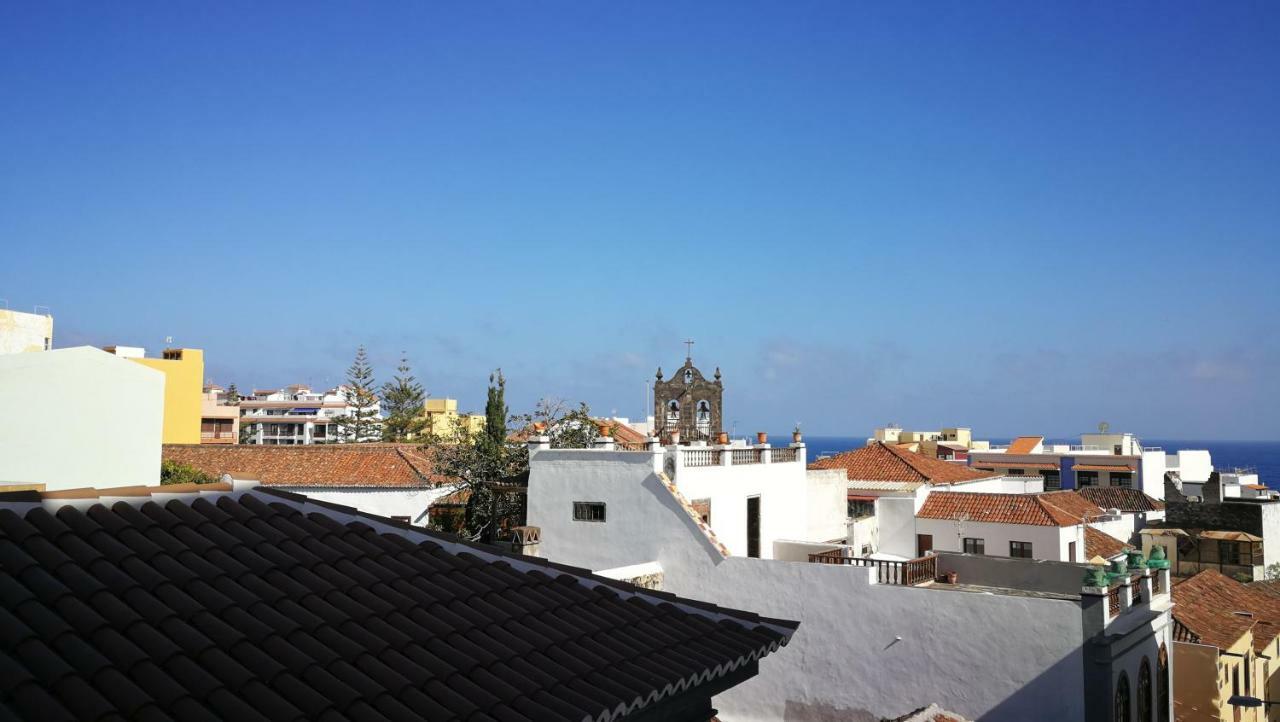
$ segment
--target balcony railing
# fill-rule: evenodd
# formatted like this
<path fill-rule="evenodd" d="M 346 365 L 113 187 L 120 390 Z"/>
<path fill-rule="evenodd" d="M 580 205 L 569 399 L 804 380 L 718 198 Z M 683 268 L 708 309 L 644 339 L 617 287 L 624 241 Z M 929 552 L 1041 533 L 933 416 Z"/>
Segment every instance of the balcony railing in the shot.
<path fill-rule="evenodd" d="M 685 467 L 698 467 L 719 466 L 721 463 L 721 450 L 710 448 L 691 448 L 683 450 Z"/>
<path fill-rule="evenodd" d="M 787 463 L 797 461 L 797 448 L 776 448 L 771 450 L 771 463 Z"/>
<path fill-rule="evenodd" d="M 1130 578 L 1132 594 L 1132 603 L 1135 605 L 1142 603 L 1142 574 L 1138 574 Z"/>
<path fill-rule="evenodd" d="M 1108 612 L 1110 617 L 1115 617 L 1119 615 L 1121 609 L 1120 590 L 1119 586 L 1114 586 L 1109 589 L 1108 594 Z"/>
<path fill-rule="evenodd" d="M 731 452 L 731 462 L 733 466 L 761 463 L 762 458 L 760 449 L 752 448 L 734 448 L 730 450 Z"/>
<path fill-rule="evenodd" d="M 937 556 L 928 556 L 907 561 L 883 560 L 845 556 L 843 548 L 829 551 L 809 554 L 809 563 L 830 564 L 875 568 L 876 572 L 876 582 L 882 584 L 913 586 L 935 580 L 937 576 Z"/>

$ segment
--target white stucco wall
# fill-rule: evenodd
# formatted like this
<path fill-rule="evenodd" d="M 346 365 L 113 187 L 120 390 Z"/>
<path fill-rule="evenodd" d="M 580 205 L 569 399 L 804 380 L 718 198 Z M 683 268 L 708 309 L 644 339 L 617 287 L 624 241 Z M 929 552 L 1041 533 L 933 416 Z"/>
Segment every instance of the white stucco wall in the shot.
<path fill-rule="evenodd" d="M 807 471 L 805 478 L 806 490 L 803 496 L 806 510 L 807 526 L 803 539 L 813 541 L 843 540 L 847 535 L 847 477 L 842 469 Z"/>
<path fill-rule="evenodd" d="M 876 501 L 879 542 L 877 553 L 900 557 L 906 559 L 914 558 L 916 554 L 916 525 L 915 513 L 917 505 L 914 497 L 882 497 Z"/>
<path fill-rule="evenodd" d="M 790 645 L 761 663 L 759 676 L 714 699 L 723 720 L 836 720 L 858 722 L 896 716 L 933 702 L 971 718 L 995 721 L 1083 719 L 1082 623 L 1079 606 L 1070 601 L 874 585 L 866 568 L 721 556 L 659 479 L 647 454 L 556 450 L 537 452 L 531 464 L 528 522 L 542 529 L 541 555 L 554 561 L 601 570 L 656 561 L 663 570 L 665 591 L 802 623 Z M 570 521 L 574 500 L 602 501 L 608 506 L 605 523 Z M 912 497 L 879 500 L 900 503 L 909 519 L 915 517 Z M 805 545 L 781 545 L 797 556 L 806 555 Z"/>
<path fill-rule="evenodd" d="M 711 526 L 721 541 L 736 555 L 747 555 L 747 498 L 760 497 L 761 556 L 771 558 L 771 540 L 780 538 L 824 541 L 843 537 L 846 507 L 844 497 L 845 480 L 841 480 L 834 487 L 831 482 L 837 475 L 814 475 L 812 483 L 803 464 L 798 462 L 771 464 L 747 464 L 736 466 L 691 467 L 678 468 L 672 481 L 688 500 L 711 499 Z M 810 483 L 816 485 L 811 506 L 806 490 Z M 623 452 L 633 456 L 648 456 L 643 453 Z M 814 532 L 825 536 L 811 537 Z"/>
<path fill-rule="evenodd" d="M 1280 562 L 1280 503 L 1260 503 L 1262 514 L 1263 546 L 1264 566 Z"/>
<path fill-rule="evenodd" d="M 1043 526 L 1020 524 L 1008 524 L 965 521 L 958 524 L 961 533 L 957 534 L 957 522 L 948 520 L 916 518 L 916 534 L 933 534 L 933 548 L 938 551 L 954 551 L 963 552 L 962 538 L 983 538 L 986 556 L 1009 556 L 1009 545 L 1011 541 L 1031 542 L 1033 558 L 1055 561 L 1067 561 L 1067 544 L 1076 539 L 1073 533 L 1076 527 Z M 1084 547 L 1080 547 L 1080 556 Z"/>
<path fill-rule="evenodd" d="M 1164 477 L 1167 469 L 1166 456 L 1163 451 L 1143 451 L 1141 461 L 1142 490 L 1148 495 L 1159 500 L 1164 500 Z"/>
<path fill-rule="evenodd" d="M 163 373 L 88 346 L 0 356 L 0 484 L 44 484 L 46 490 L 159 484 L 165 379 Z"/>
<path fill-rule="evenodd" d="M 274 486 L 270 487 L 304 495 L 312 499 L 349 506 L 364 512 L 390 517 L 407 515 L 413 525 L 426 526 L 428 521 L 428 509 L 436 500 L 454 491 L 452 487 L 393 489 L 364 487 L 360 488 L 313 487 L 299 486 Z"/>

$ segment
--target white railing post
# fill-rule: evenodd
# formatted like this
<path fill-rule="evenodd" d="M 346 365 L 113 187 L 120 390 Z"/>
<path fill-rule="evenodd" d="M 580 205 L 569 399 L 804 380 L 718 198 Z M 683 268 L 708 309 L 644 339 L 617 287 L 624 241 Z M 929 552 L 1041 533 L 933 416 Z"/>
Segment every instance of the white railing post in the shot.
<path fill-rule="evenodd" d="M 598 449 L 611 451 L 615 449 L 615 443 L 613 437 L 603 436 L 597 438 L 594 443 L 594 447 Z"/>
<path fill-rule="evenodd" d="M 760 463 L 765 464 L 771 463 L 771 445 L 767 443 L 756 446 L 760 451 Z"/>
<path fill-rule="evenodd" d="M 721 455 L 720 460 L 720 465 L 723 467 L 727 467 L 732 465 L 732 455 L 731 446 L 727 445 L 718 446 Z"/>

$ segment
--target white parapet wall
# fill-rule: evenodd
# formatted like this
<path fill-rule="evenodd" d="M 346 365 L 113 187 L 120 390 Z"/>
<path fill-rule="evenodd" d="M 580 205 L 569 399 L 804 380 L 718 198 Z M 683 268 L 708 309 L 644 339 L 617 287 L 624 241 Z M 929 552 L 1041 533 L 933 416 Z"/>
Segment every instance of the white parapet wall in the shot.
<path fill-rule="evenodd" d="M 587 450 L 540 450 L 531 458 L 527 523 L 541 528 L 540 557 L 599 571 L 653 564 L 663 569 L 663 590 L 773 617 L 800 620 L 800 628 L 787 648 L 761 662 L 759 676 L 714 699 L 722 720 L 875 720 L 902 715 L 932 701 L 972 718 L 996 721 L 1083 720 L 1083 626 L 1080 602 L 1067 599 L 964 592 L 876 583 L 874 568 L 754 558 L 726 554 L 661 474 L 649 453 Z M 834 547 L 819 540 L 773 536 L 761 540 L 771 554 L 793 560 Z M 574 501 L 604 504 L 603 521 L 574 521 Z M 910 518 L 914 499 L 903 498 L 904 513 Z M 719 481 L 731 487 L 737 480 L 727 473 Z M 790 491 L 804 497 L 804 483 Z"/>
<path fill-rule="evenodd" d="M 78 347 L 35 353 L 0 355 L 0 485 L 41 485 L 48 491 L 85 487 L 99 488 L 158 484 L 160 474 L 165 375 L 161 372 L 90 347 Z"/>

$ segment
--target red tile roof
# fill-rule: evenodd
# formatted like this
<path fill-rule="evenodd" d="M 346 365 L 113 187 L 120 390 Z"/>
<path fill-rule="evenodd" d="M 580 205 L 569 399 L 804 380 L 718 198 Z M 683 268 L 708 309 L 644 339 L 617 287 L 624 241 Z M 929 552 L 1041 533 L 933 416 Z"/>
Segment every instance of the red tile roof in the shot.
<path fill-rule="evenodd" d="M 253 445 L 185 445 L 165 444 L 162 453 L 164 459 L 190 465 L 206 473 L 214 475 L 230 474 L 236 478 L 257 480 L 269 486 L 347 487 L 409 487 L 432 486 L 452 481 L 435 473 L 429 453 L 415 444 Z"/>
<path fill-rule="evenodd" d="M 811 463 L 808 469 L 845 469 L 848 480 L 916 482 L 937 484 L 956 483 L 992 478 L 994 474 L 987 472 L 978 472 L 964 466 L 909 451 L 881 442 L 875 442 L 863 448 L 834 455 Z"/>
<path fill-rule="evenodd" d="M 1014 439 L 1009 445 L 1006 451 L 1009 454 L 1028 454 L 1033 453 L 1036 446 L 1043 443 L 1044 436 L 1022 436 Z"/>
<path fill-rule="evenodd" d="M 1132 546 L 1090 526 L 1085 526 L 1085 556 L 1087 560 L 1099 557 L 1109 559 L 1134 548 Z"/>
<path fill-rule="evenodd" d="M 1226 649 L 1237 643 L 1240 637 L 1252 627 L 1254 634 L 1254 648 L 1260 652 L 1280 631 L 1280 599 L 1212 570 L 1206 570 L 1183 582 L 1175 585 L 1172 590 L 1174 603 L 1173 614 L 1176 621 L 1202 643 Z M 1253 616 L 1245 616 L 1236 612 L 1248 613 Z"/>
<path fill-rule="evenodd" d="M 1164 503 L 1144 493 L 1141 489 L 1124 487 L 1097 487 L 1089 486 L 1075 491 L 1092 503 L 1105 509 L 1115 508 L 1123 512 L 1136 512 L 1161 511 L 1165 509 Z"/>
<path fill-rule="evenodd" d="M 1102 513 L 1100 509 L 1071 492 L 1053 492 L 1042 494 L 974 493 L 933 491 L 915 516 L 922 518 L 951 520 L 964 517 L 968 521 L 1064 527 L 1080 524 L 1084 515 Z"/>

